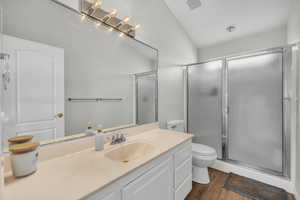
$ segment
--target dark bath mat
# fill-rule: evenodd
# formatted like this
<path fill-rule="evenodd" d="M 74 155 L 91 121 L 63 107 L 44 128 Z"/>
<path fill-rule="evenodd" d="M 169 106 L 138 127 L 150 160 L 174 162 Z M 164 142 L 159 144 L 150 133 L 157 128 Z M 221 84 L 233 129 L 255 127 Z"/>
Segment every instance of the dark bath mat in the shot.
<path fill-rule="evenodd" d="M 224 186 L 225 189 L 233 191 L 239 193 L 244 196 L 255 200 L 287 200 L 288 198 L 288 194 L 285 190 L 263 183 L 244 177 L 231 173 L 230 173 L 228 177 Z"/>

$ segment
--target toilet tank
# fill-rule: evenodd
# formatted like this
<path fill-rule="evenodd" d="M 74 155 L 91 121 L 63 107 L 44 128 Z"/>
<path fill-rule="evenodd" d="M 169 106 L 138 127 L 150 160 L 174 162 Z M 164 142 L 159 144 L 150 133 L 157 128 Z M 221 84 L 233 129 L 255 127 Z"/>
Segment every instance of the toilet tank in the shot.
<path fill-rule="evenodd" d="M 174 120 L 172 121 L 168 121 L 167 124 L 167 129 L 176 131 L 181 132 L 185 132 L 185 125 L 184 120 Z"/>

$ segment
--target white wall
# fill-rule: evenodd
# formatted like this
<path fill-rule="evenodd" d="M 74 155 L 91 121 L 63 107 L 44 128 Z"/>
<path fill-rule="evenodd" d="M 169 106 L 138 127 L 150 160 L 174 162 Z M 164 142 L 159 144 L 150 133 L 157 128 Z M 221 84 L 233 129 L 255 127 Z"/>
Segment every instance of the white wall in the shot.
<path fill-rule="evenodd" d="M 291 44 L 300 42 L 300 1 L 298 0 L 292 0 L 292 8 L 289 19 L 287 27 L 287 42 Z M 296 152 L 294 156 L 296 160 L 295 159 L 295 164 L 294 168 L 295 168 L 293 180 L 294 183 L 295 181 L 295 189 L 298 194 L 298 199 L 300 198 L 299 193 L 300 195 L 300 137 L 299 130 L 300 124 L 299 107 L 299 103 L 298 105 L 298 119 L 297 117 L 298 123 L 298 129 L 296 133 L 295 152 Z M 298 50 L 298 71 L 300 71 L 300 54 Z M 300 90 L 299 92 L 298 90 L 298 100 L 299 98 Z M 298 84 L 298 88 L 300 88 L 299 86 Z M 299 80 L 298 83 L 299 85 Z"/>
<path fill-rule="evenodd" d="M 204 61 L 209 59 L 214 58 L 231 55 L 255 50 L 268 48 L 281 46 L 286 44 L 286 26 L 281 26 L 283 27 L 278 27 L 265 32 L 259 33 L 245 37 L 240 38 L 211 46 L 199 48 L 198 51 L 198 61 Z"/>
<path fill-rule="evenodd" d="M 291 10 L 289 19 L 287 27 L 287 39 L 289 43 L 295 43 L 300 41 L 300 1 L 298 0 L 292 0 L 292 10 Z"/>
<path fill-rule="evenodd" d="M 104 7 L 110 9 L 115 7 L 120 11 L 119 15 L 122 16 L 128 15 L 133 17 L 133 22 L 141 24 L 142 28 L 138 31 L 137 38 L 159 49 L 160 56 L 159 57 L 159 120 L 163 123 L 169 119 L 183 119 L 183 81 L 182 68 L 176 66 L 179 64 L 195 62 L 197 58 L 197 51 L 188 37 L 169 10 L 163 1 L 159 0 L 148 1 L 134 0 L 123 1 L 117 0 L 104 2 Z M 51 45 L 67 48 L 75 54 L 80 55 L 82 50 L 90 51 L 88 45 L 81 43 L 82 49 L 71 43 L 60 39 L 63 35 L 60 31 L 62 26 L 72 26 L 66 30 L 71 37 L 75 37 L 73 31 L 81 32 L 86 31 L 90 32 L 95 30 L 94 25 L 86 25 L 78 26 L 79 20 L 79 16 L 68 10 L 55 4 L 49 0 L 43 0 L 43 3 L 38 4 L 42 7 L 33 12 L 35 16 L 42 15 L 45 21 L 40 20 L 38 17 L 32 18 L 25 10 L 17 13 L 23 15 L 25 23 L 21 22 L 17 25 L 11 26 L 7 26 L 6 33 L 27 39 L 41 42 L 45 42 Z M 93 38 L 102 51 L 98 53 L 106 58 L 106 55 L 100 54 L 105 51 L 111 54 L 107 59 L 112 59 L 113 49 L 121 46 L 117 35 L 113 35 L 114 39 L 111 39 L 112 36 L 102 27 L 106 32 L 99 41 Z M 66 59 L 67 72 L 76 62 L 69 55 Z M 27 6 L 23 6 L 27 8 L 36 6 L 33 0 L 26 1 Z M 9 19 L 10 22 L 14 24 L 18 23 L 16 16 L 7 14 L 7 18 L 15 18 L 13 22 Z M 18 4 L 11 7 L 14 11 L 6 13 L 14 13 L 15 9 L 22 6 L 23 2 L 18 2 Z M 57 15 L 50 14 L 51 10 L 61 13 Z M 34 21 L 38 25 L 34 27 L 30 26 Z M 53 22 L 57 21 L 55 25 L 48 26 Z M 92 46 L 92 40 L 89 40 L 89 45 Z M 66 15 L 61 15 L 63 11 Z M 12 1 L 3 1 L 7 3 Z M 28 14 L 24 16 L 23 12 Z M 109 38 L 110 43 L 106 41 Z M 85 63 L 81 62 L 82 66 Z"/>
<path fill-rule="evenodd" d="M 191 63 L 197 61 L 197 51 L 190 39 L 171 13 L 163 0 L 128 0 L 126 3 L 130 2 L 133 7 L 135 17 L 142 26 L 141 30 L 138 31 L 138 38 L 154 46 L 159 49 L 159 120 L 164 128 L 166 120 L 179 119 L 184 119 L 183 76 L 183 69 L 177 65 L 182 64 Z"/>

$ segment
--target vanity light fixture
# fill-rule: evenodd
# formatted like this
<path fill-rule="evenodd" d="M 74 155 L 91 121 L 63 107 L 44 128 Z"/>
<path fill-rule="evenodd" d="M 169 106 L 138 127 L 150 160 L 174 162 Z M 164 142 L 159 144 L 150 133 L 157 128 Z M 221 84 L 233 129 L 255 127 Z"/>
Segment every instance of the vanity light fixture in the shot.
<path fill-rule="evenodd" d="M 124 17 L 126 18 L 121 19 L 116 16 L 118 11 L 115 8 L 110 11 L 107 11 L 102 8 L 102 0 L 95 0 L 91 2 L 90 0 L 81 0 L 81 21 L 84 21 L 88 16 L 88 19 L 94 21 L 95 23 L 95 27 L 100 27 L 98 26 L 103 25 L 108 28 L 109 31 L 115 31 L 120 32 L 120 37 L 122 37 L 125 35 L 134 38 L 135 36 L 136 30 L 140 28 L 140 25 L 132 25 L 128 22 L 132 19 L 128 16 Z"/>
<path fill-rule="evenodd" d="M 102 20 L 106 22 L 107 21 L 111 18 L 116 16 L 117 12 L 117 9 L 112 9 L 108 14 L 104 16 Z"/>
<path fill-rule="evenodd" d="M 97 10 L 101 8 L 102 2 L 101 0 L 94 0 L 94 2 L 90 8 L 88 9 L 88 13 L 89 15 L 93 15 Z"/>
<path fill-rule="evenodd" d="M 116 27 L 118 27 L 118 28 L 127 23 L 128 21 L 129 23 L 130 17 L 129 18 L 128 16 L 123 19 L 123 20 L 118 23 Z"/>
<path fill-rule="evenodd" d="M 133 32 L 131 31 L 135 31 L 141 27 L 141 26 L 142 25 L 138 24 L 136 25 L 130 29 L 129 28 L 128 33 Z"/>

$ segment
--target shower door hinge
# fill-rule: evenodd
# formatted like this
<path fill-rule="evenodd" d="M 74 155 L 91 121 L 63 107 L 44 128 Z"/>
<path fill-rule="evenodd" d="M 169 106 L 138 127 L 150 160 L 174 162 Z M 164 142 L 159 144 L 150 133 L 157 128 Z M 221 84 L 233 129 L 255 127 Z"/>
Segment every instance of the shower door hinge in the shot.
<path fill-rule="evenodd" d="M 230 107 L 225 107 L 224 110 L 224 114 L 228 114 L 230 109 L 228 108 Z"/>
<path fill-rule="evenodd" d="M 283 101 L 291 101 L 293 99 L 290 97 L 285 97 L 284 96 Z"/>

